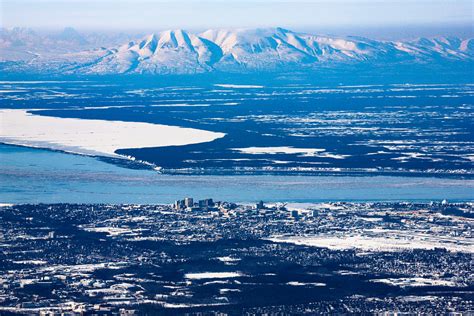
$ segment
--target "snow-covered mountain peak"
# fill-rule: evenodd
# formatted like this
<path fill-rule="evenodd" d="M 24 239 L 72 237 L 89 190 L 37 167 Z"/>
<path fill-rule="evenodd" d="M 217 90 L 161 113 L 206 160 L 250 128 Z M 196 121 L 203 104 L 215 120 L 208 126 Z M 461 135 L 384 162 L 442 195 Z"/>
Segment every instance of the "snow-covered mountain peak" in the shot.
<path fill-rule="evenodd" d="M 210 29 L 197 35 L 180 29 L 167 30 L 145 36 L 138 40 L 106 49 L 79 51 L 75 54 L 70 53 L 69 48 L 89 42 L 97 42 L 98 36 L 91 40 L 87 37 L 82 41 L 83 35 L 72 29 L 68 29 L 55 38 L 43 38 L 26 29 L 1 30 L 0 48 L 3 48 L 2 61 L 24 61 L 22 67 L 35 67 L 48 69 L 49 65 L 57 63 L 61 69 L 68 69 L 68 63 L 73 72 L 90 73 L 149 73 L 153 74 L 176 73 L 192 73 L 214 71 L 234 72 L 273 71 L 316 68 L 323 65 L 334 67 L 343 64 L 366 63 L 377 64 L 410 63 L 424 63 L 462 61 L 472 62 L 474 58 L 474 40 L 451 37 L 425 38 L 408 41 L 378 41 L 360 37 L 338 37 L 301 33 L 282 28 L 262 28 L 258 29 Z M 19 67 L 20 64 L 12 63 L 6 67 Z M 83 58 L 88 59 L 81 65 Z"/>
<path fill-rule="evenodd" d="M 220 46 L 224 52 L 229 52 L 233 48 L 237 46 L 254 45 L 267 41 L 271 38 L 274 38 L 277 33 L 277 28 L 247 29 L 241 28 L 239 29 L 216 29 L 218 30 L 211 29 L 204 32 L 200 34 L 200 36 L 213 42 Z"/>
<path fill-rule="evenodd" d="M 161 48 L 176 48 L 180 47 L 183 48 L 192 49 L 191 39 L 188 33 L 180 29 L 175 30 L 169 30 L 161 32 L 159 37 L 160 37 L 158 45 Z"/>

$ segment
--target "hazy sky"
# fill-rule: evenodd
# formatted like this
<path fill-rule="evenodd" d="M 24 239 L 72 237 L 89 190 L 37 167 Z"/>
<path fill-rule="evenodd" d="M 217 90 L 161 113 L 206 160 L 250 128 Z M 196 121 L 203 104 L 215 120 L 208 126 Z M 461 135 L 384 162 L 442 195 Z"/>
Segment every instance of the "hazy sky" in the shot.
<path fill-rule="evenodd" d="M 5 27 L 22 26 L 36 28 L 51 28 L 55 29 L 71 26 L 81 30 L 160 30 L 168 28 L 200 29 L 216 27 L 255 27 L 278 26 L 301 30 L 362 29 L 368 31 L 378 29 L 395 29 L 401 31 L 405 28 L 421 27 L 439 29 L 450 27 L 472 30 L 473 20 L 473 0 L 324 0 L 320 1 L 300 0 L 293 1 L 271 0 L 209 0 L 205 1 L 191 0 L 162 1 L 138 0 L 1 0 L 1 24 Z"/>

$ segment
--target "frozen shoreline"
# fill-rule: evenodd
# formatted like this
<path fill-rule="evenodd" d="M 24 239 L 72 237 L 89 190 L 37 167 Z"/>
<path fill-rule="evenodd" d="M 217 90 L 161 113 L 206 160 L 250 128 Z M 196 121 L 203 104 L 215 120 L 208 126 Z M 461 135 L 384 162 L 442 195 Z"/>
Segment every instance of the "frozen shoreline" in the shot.
<path fill-rule="evenodd" d="M 136 122 L 112 121 L 84 119 L 50 117 L 31 114 L 24 110 L 9 109 L 0 111 L 0 142 L 7 144 L 49 149 L 84 155 L 120 158 L 126 157 L 114 153 L 119 149 L 176 146 L 208 142 L 225 136 L 225 134 L 203 130 L 173 126 Z"/>

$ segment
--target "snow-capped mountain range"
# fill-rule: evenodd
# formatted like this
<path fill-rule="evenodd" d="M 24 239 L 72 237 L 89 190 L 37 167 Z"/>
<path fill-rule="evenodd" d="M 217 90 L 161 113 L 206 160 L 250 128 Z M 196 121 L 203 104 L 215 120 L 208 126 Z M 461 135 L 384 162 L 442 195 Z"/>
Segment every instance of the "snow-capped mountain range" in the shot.
<path fill-rule="evenodd" d="M 120 45 L 115 44 L 121 37 L 106 41 L 104 37 L 94 36 L 85 37 L 72 29 L 67 29 L 58 35 L 51 37 L 41 37 L 31 31 L 19 29 L 8 30 L 4 29 L 0 32 L 1 64 L 3 71 L 20 72 L 49 72 L 87 74 L 116 74 L 129 73 L 152 74 L 184 74 L 210 72 L 214 71 L 233 72 L 272 71 L 296 69 L 309 69 L 320 66 L 334 66 L 343 64 L 366 63 L 435 63 L 447 61 L 474 61 L 474 39 L 446 38 L 424 38 L 408 41 L 380 41 L 357 37 L 333 37 L 294 32 L 281 28 L 268 28 L 266 29 L 213 29 L 197 34 L 179 30 L 169 30 L 146 36 L 141 39 Z"/>

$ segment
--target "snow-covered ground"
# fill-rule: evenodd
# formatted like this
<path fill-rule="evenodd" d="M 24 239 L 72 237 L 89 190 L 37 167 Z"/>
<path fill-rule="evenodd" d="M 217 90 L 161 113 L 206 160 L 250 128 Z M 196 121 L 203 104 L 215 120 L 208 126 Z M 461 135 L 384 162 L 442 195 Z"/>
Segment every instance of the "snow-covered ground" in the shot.
<path fill-rule="evenodd" d="M 147 123 L 81 119 L 49 117 L 31 114 L 24 110 L 6 109 L 8 110 L 0 110 L 0 142 L 8 144 L 19 145 L 57 150 L 79 154 L 99 156 L 121 157 L 115 153 L 118 149 L 175 146 L 208 142 L 224 136 L 225 134 L 196 129 Z"/>
<path fill-rule="evenodd" d="M 444 248 L 448 251 L 470 253 L 474 253 L 474 242 L 470 239 L 459 237 L 451 238 L 434 236 L 432 235 L 406 231 L 384 230 L 375 230 L 375 229 L 353 234 L 329 235 L 295 236 L 275 236 L 268 239 L 268 240 L 279 243 L 289 243 L 299 245 L 326 248 L 337 250 L 354 249 L 358 249 L 364 251 L 385 251 L 389 252 L 416 249 L 425 249 Z"/>
<path fill-rule="evenodd" d="M 108 227 L 84 227 L 84 230 L 90 232 L 100 232 L 108 234 L 108 235 L 113 237 L 123 235 L 131 236 L 138 235 L 136 234 L 142 230 L 140 228 L 136 229 L 123 228 L 119 227 L 112 227 L 106 226 Z"/>

